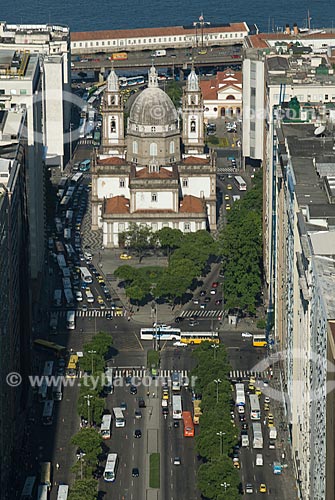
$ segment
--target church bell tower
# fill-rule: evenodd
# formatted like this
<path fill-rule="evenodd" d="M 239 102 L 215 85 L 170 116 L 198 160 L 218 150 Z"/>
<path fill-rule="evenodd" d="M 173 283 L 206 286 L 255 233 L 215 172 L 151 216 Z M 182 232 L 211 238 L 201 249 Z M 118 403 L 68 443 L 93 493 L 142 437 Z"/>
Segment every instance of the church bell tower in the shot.
<path fill-rule="evenodd" d="M 192 64 L 192 69 L 188 77 L 186 86 L 184 90 L 183 101 L 183 125 L 182 138 L 186 154 L 202 154 L 204 151 L 204 116 L 203 101 L 198 77 L 195 72 L 193 65 Z"/>
<path fill-rule="evenodd" d="M 103 115 L 103 126 L 102 149 L 103 154 L 124 154 L 125 148 L 124 125 L 124 117 L 123 102 L 119 87 L 119 81 L 114 69 L 112 69 L 107 80 L 107 86 L 104 92 L 103 99 L 102 113 Z"/>

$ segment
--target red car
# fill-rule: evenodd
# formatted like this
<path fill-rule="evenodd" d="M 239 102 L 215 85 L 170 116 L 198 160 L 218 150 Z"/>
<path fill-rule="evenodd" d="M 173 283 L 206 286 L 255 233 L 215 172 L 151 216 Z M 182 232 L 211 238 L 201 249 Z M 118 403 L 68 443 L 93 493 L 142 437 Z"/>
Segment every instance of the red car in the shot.
<path fill-rule="evenodd" d="M 212 284 L 212 288 L 217 288 L 219 286 L 219 282 L 213 282 Z"/>

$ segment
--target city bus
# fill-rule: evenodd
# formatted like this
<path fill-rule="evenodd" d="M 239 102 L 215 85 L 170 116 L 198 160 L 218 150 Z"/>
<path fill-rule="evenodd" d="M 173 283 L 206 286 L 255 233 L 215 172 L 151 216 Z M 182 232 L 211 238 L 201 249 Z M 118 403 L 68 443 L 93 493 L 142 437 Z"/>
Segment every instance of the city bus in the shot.
<path fill-rule="evenodd" d="M 249 396 L 250 404 L 250 412 L 251 420 L 260 420 L 261 414 L 260 409 L 259 398 L 258 396 L 254 394 L 250 394 Z"/>
<path fill-rule="evenodd" d="M 82 180 L 83 174 L 79 172 L 75 174 L 74 174 L 71 179 L 70 183 L 72 184 L 70 185 L 76 185 L 80 182 L 81 178 Z"/>
<path fill-rule="evenodd" d="M 69 278 L 62 278 L 62 281 L 64 290 L 67 289 L 72 289 L 71 279 Z"/>
<path fill-rule="evenodd" d="M 62 484 L 64 485 L 59 485 L 58 490 L 57 496 L 57 500 L 67 500 L 68 498 L 69 487 L 70 486 Z"/>
<path fill-rule="evenodd" d="M 123 412 L 121 408 L 117 407 L 115 408 L 113 408 L 113 412 L 115 419 L 115 426 L 118 427 L 124 427 L 125 425 L 125 420 Z"/>
<path fill-rule="evenodd" d="M 43 375 L 49 377 L 51 376 L 53 372 L 54 362 L 52 361 L 46 361 L 44 365 Z"/>
<path fill-rule="evenodd" d="M 45 485 L 39 485 L 38 489 L 37 500 L 48 500 L 48 487 Z"/>
<path fill-rule="evenodd" d="M 71 306 L 70 307 L 74 305 L 74 299 L 72 290 L 69 288 L 65 288 L 64 291 L 65 298 L 67 306 Z"/>
<path fill-rule="evenodd" d="M 107 460 L 104 472 L 104 480 L 108 482 L 114 482 L 116 478 L 117 469 L 118 463 L 118 455 L 115 453 L 111 453 L 107 455 Z"/>
<path fill-rule="evenodd" d="M 55 289 L 54 292 L 53 301 L 53 305 L 56 307 L 61 307 L 62 303 L 62 290 L 60 289 Z"/>
<path fill-rule="evenodd" d="M 78 374 L 78 355 L 74 354 L 71 355 L 66 368 L 66 375 L 65 373 L 66 378 L 77 378 Z"/>
<path fill-rule="evenodd" d="M 73 219 L 73 211 L 74 210 L 70 209 L 66 211 L 65 217 L 67 224 L 71 224 Z"/>
<path fill-rule="evenodd" d="M 91 163 L 89 159 L 85 160 L 83 160 L 80 164 L 79 170 L 81 171 L 79 172 L 86 172 L 90 170 L 90 163 Z"/>
<path fill-rule="evenodd" d="M 72 310 L 67 312 L 67 321 L 66 325 L 68 330 L 74 330 L 75 328 L 75 311 Z"/>
<path fill-rule="evenodd" d="M 257 334 L 253 335 L 253 346 L 256 347 L 265 347 L 267 346 L 267 342 L 265 334 Z"/>
<path fill-rule="evenodd" d="M 64 357 L 67 353 L 67 351 L 66 347 L 57 344 L 43 339 L 37 339 L 35 340 L 34 341 L 34 347 L 36 348 L 40 348 L 40 349 L 52 351 L 55 354 L 60 357 Z"/>
<path fill-rule="evenodd" d="M 172 397 L 173 415 L 173 419 L 182 419 L 182 399 L 180 395 L 173 395 Z"/>
<path fill-rule="evenodd" d="M 182 412 L 182 416 L 184 425 L 184 437 L 194 437 L 194 426 L 192 417 L 191 412 L 187 411 L 183 411 L 185 412 Z"/>
<path fill-rule="evenodd" d="M 51 463 L 49 462 L 41 462 L 40 465 L 40 485 L 44 485 L 47 486 L 48 491 L 50 491 L 52 483 L 51 482 Z"/>
<path fill-rule="evenodd" d="M 67 256 L 71 259 L 74 255 L 75 257 L 75 252 L 73 247 L 72 244 L 68 243 L 66 245 L 65 243 L 65 248 Z"/>
<path fill-rule="evenodd" d="M 69 268 L 67 267 L 62 267 L 61 269 L 63 277 L 66 278 L 71 278 L 71 273 Z"/>
<path fill-rule="evenodd" d="M 47 381 L 45 377 L 44 378 L 43 376 L 41 385 L 39 386 L 38 393 L 38 399 L 40 403 L 44 403 L 47 399 L 48 391 L 48 385 Z"/>
<path fill-rule="evenodd" d="M 240 176 L 235 176 L 234 179 L 234 181 L 239 191 L 246 191 L 247 189 L 247 185 L 243 178 Z"/>
<path fill-rule="evenodd" d="M 177 328 L 165 327 L 159 327 L 156 328 L 142 328 L 140 331 L 140 336 L 141 340 L 153 340 L 156 336 L 157 332 L 157 340 L 166 341 L 180 341 L 181 335 L 181 330 Z"/>
<path fill-rule="evenodd" d="M 91 274 L 88 269 L 89 268 L 84 267 L 80 267 L 81 278 L 83 282 L 90 284 L 93 282 L 93 279 Z"/>
<path fill-rule="evenodd" d="M 71 239 L 71 228 L 64 228 L 63 234 L 64 238 L 64 239 L 69 240 Z"/>
<path fill-rule="evenodd" d="M 140 75 L 142 76 L 128 77 L 127 80 L 127 85 L 130 86 L 143 84 L 145 83 L 145 79 L 144 76 Z"/>
<path fill-rule="evenodd" d="M 58 254 L 57 257 L 57 262 L 60 269 L 63 269 L 61 268 L 66 267 L 66 262 L 65 258 L 63 254 Z"/>
<path fill-rule="evenodd" d="M 42 423 L 45 427 L 46 426 L 52 425 L 53 421 L 53 415 L 54 405 L 54 401 L 52 400 L 47 400 L 46 402 L 45 400 L 42 418 Z"/>
<path fill-rule="evenodd" d="M 181 338 L 180 340 L 182 343 L 194 345 L 195 344 L 199 344 L 203 342 L 208 341 L 212 343 L 219 344 L 220 342 L 219 336 L 218 332 L 181 332 Z"/>
<path fill-rule="evenodd" d="M 63 383 L 62 382 L 62 378 L 59 378 L 57 384 L 54 384 L 52 390 L 53 400 L 57 401 L 61 401 L 62 399 L 63 394 L 62 393 L 62 387 Z"/>
<path fill-rule="evenodd" d="M 111 430 L 112 416 L 109 414 L 105 414 L 107 415 L 103 415 L 100 432 L 103 439 L 110 439 L 111 435 Z"/>
<path fill-rule="evenodd" d="M 20 500 L 34 500 L 36 496 L 36 476 L 28 476 L 25 481 L 23 489 L 21 495 Z"/>

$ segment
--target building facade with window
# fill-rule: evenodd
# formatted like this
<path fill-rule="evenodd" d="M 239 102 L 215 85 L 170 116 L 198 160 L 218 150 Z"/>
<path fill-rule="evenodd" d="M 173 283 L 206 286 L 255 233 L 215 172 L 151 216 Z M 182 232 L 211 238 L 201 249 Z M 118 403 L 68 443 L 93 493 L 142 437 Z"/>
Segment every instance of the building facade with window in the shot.
<path fill-rule="evenodd" d="M 118 247 L 121 243 L 120 234 L 127 230 L 129 223 L 147 224 L 155 231 L 165 227 L 177 228 L 184 232 L 190 232 L 216 228 L 216 168 L 215 155 L 204 155 L 203 118 L 203 103 L 198 78 L 193 69 L 190 73 L 184 93 L 183 102 L 183 131 L 180 130 L 180 121 L 176 109 L 168 95 L 158 85 L 158 78 L 156 70 L 153 66 L 149 72 L 148 87 L 139 93 L 132 105 L 128 119 L 126 136 L 123 131 L 123 108 L 118 80 L 114 70 L 110 73 L 107 86 L 103 99 L 103 137 L 101 151 L 92 158 L 92 230 L 103 228 L 103 243 L 105 247 Z M 183 141 L 184 154 L 181 153 L 181 134 Z"/>
<path fill-rule="evenodd" d="M 200 84 L 204 103 L 204 117 L 207 122 L 211 119 L 222 118 L 232 119 L 241 116 L 242 112 L 242 72 L 241 72 L 228 69 L 222 72 L 217 72 L 216 76 L 210 80 L 202 80 Z"/>

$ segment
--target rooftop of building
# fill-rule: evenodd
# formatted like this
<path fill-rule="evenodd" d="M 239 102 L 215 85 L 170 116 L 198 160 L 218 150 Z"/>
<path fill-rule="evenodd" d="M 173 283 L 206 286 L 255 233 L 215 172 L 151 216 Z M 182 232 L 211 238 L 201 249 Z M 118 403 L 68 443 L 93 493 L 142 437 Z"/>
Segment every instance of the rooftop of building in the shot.
<path fill-rule="evenodd" d="M 330 31 L 324 30 L 311 30 L 309 31 L 301 30 L 297 29 L 300 31 L 296 34 L 293 32 L 288 33 L 284 32 L 268 33 L 263 33 L 253 34 L 248 36 L 246 42 L 246 46 L 249 47 L 260 49 L 268 48 L 279 42 L 290 44 L 288 43 L 302 42 L 306 40 L 309 44 L 311 40 L 319 40 L 326 39 L 335 40 L 335 33 Z"/>
<path fill-rule="evenodd" d="M 38 44 L 42 42 L 48 41 L 52 42 L 61 40 L 61 41 L 69 39 L 70 30 L 69 27 L 64 25 L 42 24 L 8 24 L 5 22 L 0 22 L 0 43 L 8 44 L 17 43 L 22 43 L 21 37 L 25 36 L 26 41 L 28 37 L 28 44 Z"/>
<path fill-rule="evenodd" d="M 35 72 L 39 59 L 39 55 L 36 53 L 31 53 L 28 51 L 0 50 L 0 79 L 4 80 L 21 79 L 28 80 L 32 80 L 34 76 Z"/>
<path fill-rule="evenodd" d="M 169 27 L 147 28 L 142 28 L 130 30 L 109 30 L 85 32 L 71 32 L 71 42 L 90 40 L 119 39 L 126 38 L 152 37 L 180 35 L 195 35 L 195 28 L 192 26 L 173 26 Z M 204 25 L 204 33 L 235 32 L 249 32 L 249 28 L 245 22 L 238 23 L 229 23 L 218 26 Z"/>
<path fill-rule="evenodd" d="M 205 100 L 217 100 L 217 94 L 219 91 L 223 91 L 229 88 L 234 88 L 241 92 L 242 88 L 242 71 L 233 71 L 232 69 L 228 69 L 222 72 L 217 72 L 215 78 L 208 80 L 201 80 L 200 85 L 204 101 Z"/>
<path fill-rule="evenodd" d="M 324 299 L 327 311 L 327 320 L 335 320 L 335 296 L 334 292 L 335 286 L 335 253 L 331 253 L 327 255 L 315 255 L 315 263 L 318 280 L 320 284 L 322 291 L 322 295 Z M 315 245 L 318 238 L 317 234 L 313 241 Z M 335 245 L 334 231 L 332 237 L 334 246 Z M 333 246 L 333 252 L 335 247 Z"/>

